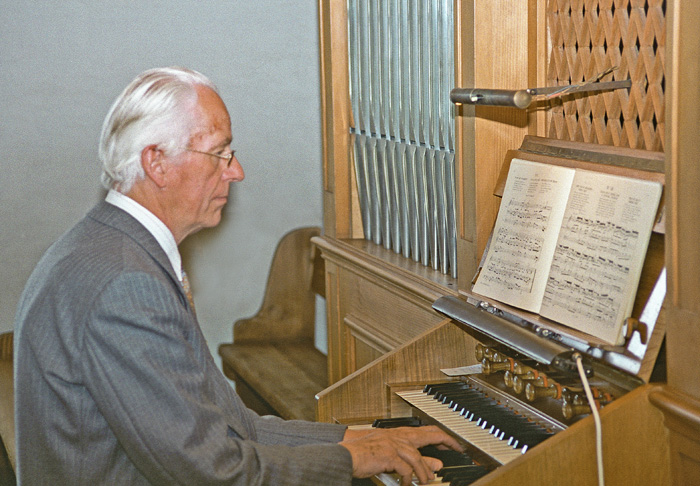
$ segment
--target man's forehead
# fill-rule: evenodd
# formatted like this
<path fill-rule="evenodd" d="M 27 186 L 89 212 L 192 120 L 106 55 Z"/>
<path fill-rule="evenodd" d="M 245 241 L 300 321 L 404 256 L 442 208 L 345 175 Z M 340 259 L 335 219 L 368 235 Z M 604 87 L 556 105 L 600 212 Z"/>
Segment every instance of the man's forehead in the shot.
<path fill-rule="evenodd" d="M 224 138 L 231 139 L 230 127 L 228 123 L 195 123 L 192 130 L 192 138 L 201 138 L 213 135 L 218 135 Z"/>
<path fill-rule="evenodd" d="M 219 96 L 211 89 L 204 87 L 198 87 L 198 101 L 195 113 L 195 119 L 192 131 L 192 139 L 199 139 L 213 135 L 217 136 L 222 144 L 228 144 L 231 140 L 230 119 L 225 105 Z"/>

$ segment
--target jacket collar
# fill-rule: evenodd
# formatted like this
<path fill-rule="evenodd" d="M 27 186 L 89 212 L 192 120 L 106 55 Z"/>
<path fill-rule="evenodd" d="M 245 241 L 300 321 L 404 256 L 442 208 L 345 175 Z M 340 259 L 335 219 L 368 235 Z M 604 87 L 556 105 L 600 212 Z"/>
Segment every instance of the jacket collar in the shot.
<path fill-rule="evenodd" d="M 88 214 L 89 217 L 108 226 L 112 227 L 126 235 L 143 248 L 163 269 L 174 281 L 179 283 L 179 279 L 174 271 L 166 253 L 155 238 L 139 221 L 122 209 L 104 201 L 100 201 Z"/>

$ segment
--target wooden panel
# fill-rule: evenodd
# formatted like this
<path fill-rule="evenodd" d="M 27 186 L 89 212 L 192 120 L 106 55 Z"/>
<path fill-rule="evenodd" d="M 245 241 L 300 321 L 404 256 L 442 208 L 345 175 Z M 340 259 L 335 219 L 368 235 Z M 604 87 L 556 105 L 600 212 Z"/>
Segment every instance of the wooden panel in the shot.
<path fill-rule="evenodd" d="M 347 316 L 344 320 L 346 333 L 345 338 L 347 343 L 346 370 L 353 371 L 363 367 L 373 361 L 390 351 L 394 348 L 379 337 L 374 329 L 368 329 L 369 326 L 362 326 L 357 319 Z"/>
<path fill-rule="evenodd" d="M 697 127 L 700 122 L 700 100 L 697 95 L 700 88 L 700 32 L 697 27 L 700 22 L 700 3 L 695 0 L 668 1 L 667 87 L 666 98 L 666 150 L 668 202 L 666 256 L 668 271 L 667 326 L 667 366 L 668 386 L 663 396 L 654 396 L 654 402 L 664 410 L 671 433 L 670 448 L 674 485 L 695 484 L 700 476 L 700 387 L 700 356 L 697 351 L 700 346 L 700 248 L 698 242 L 700 231 L 700 206 L 697 201 L 700 188 L 700 146 L 697 142 Z"/>
<path fill-rule="evenodd" d="M 668 384 L 693 397 L 700 400 L 700 357 L 698 351 L 700 347 L 700 316 L 694 312 L 671 305 L 668 309 L 667 328 L 667 342 Z"/>
<path fill-rule="evenodd" d="M 527 111 L 510 108 L 461 105 L 457 111 L 457 156 L 458 234 L 460 251 L 458 259 L 459 289 L 468 289 L 496 217 L 498 204 L 491 191 L 496 182 L 505 151 L 519 145 L 523 137 L 531 130 Z M 459 2 L 457 21 L 456 56 L 456 87 L 519 89 L 528 87 L 531 57 L 529 53 L 538 47 L 529 44 L 528 26 L 538 9 L 530 9 L 530 2 L 516 2 L 500 0 L 487 2 Z"/>
<path fill-rule="evenodd" d="M 700 91 L 700 33 L 697 27 L 700 22 L 700 2 L 689 0 L 669 3 L 670 42 L 673 55 L 669 56 L 669 87 L 667 109 L 668 120 L 667 160 L 669 199 L 667 225 L 668 305 L 669 309 L 668 332 L 668 384 L 700 400 L 700 355 L 697 351 L 700 344 L 700 247 L 700 206 L 697 201 L 700 190 L 700 148 L 697 139 L 697 128 L 700 124 L 700 101 L 697 96 Z"/>
<path fill-rule="evenodd" d="M 350 375 L 317 395 L 317 420 L 326 422 L 353 423 L 375 418 L 390 416 L 390 387 L 397 384 L 410 383 L 425 383 L 429 381 L 447 381 L 439 369 L 476 363 L 473 349 L 477 342 L 450 320 L 443 320 L 438 325 Z"/>
<path fill-rule="evenodd" d="M 319 0 L 320 53 L 321 73 L 321 94 L 324 191 L 324 230 L 326 235 L 344 238 L 356 236 L 358 224 L 353 218 L 353 199 L 357 197 L 353 179 L 350 155 L 350 138 L 348 129 L 351 123 L 351 112 L 349 92 L 347 12 L 346 2 L 341 0 Z"/>
<path fill-rule="evenodd" d="M 674 478 L 674 484 L 694 484 L 700 476 L 700 401 L 677 393 L 674 389 L 666 387 L 655 391 L 650 395 L 650 399 L 665 415 L 665 422 L 670 432 L 671 459 L 672 471 Z"/>
<path fill-rule="evenodd" d="M 384 283 L 376 282 L 364 275 L 359 275 L 352 270 L 347 268 L 342 271 L 340 291 L 342 296 L 341 311 L 345 316 L 352 315 L 364 322 L 366 330 L 388 344 L 393 348 L 436 324 L 441 318 L 429 308 L 432 301 L 417 302 L 400 287 L 389 286 Z"/>
<path fill-rule="evenodd" d="M 350 314 L 345 316 L 344 323 L 349 337 L 351 337 L 356 341 L 361 341 L 368 347 L 374 350 L 376 354 L 373 358 L 359 366 L 354 367 L 353 369 L 359 368 L 396 347 L 393 335 L 386 335 L 386 330 L 382 327 L 381 323 L 366 323 L 360 318 Z"/>
<path fill-rule="evenodd" d="M 340 295 L 338 291 L 338 267 L 331 262 L 326 261 L 326 302 L 328 353 L 328 373 L 329 383 L 334 383 L 344 376 L 341 363 L 343 339 L 341 337 L 341 318 L 339 315 L 340 302 L 339 301 Z"/>
<path fill-rule="evenodd" d="M 600 414 L 603 434 L 605 484 L 654 485 L 670 484 L 670 461 L 667 449 L 663 445 L 668 439 L 661 413 L 648 402 L 647 395 L 656 388 L 644 386 L 616 400 L 602 409 Z M 522 457 L 496 470 L 477 484 L 483 484 L 522 486 L 538 484 L 598 485 L 595 452 L 595 438 L 593 418 L 589 416 L 529 451 Z M 634 440 L 635 436 L 645 440 Z"/>
<path fill-rule="evenodd" d="M 344 241 L 323 237 L 313 239 L 326 262 L 327 284 L 329 355 L 329 377 L 332 383 L 353 372 L 361 366 L 439 323 L 443 319 L 432 308 L 432 303 L 443 295 L 456 295 L 456 282 L 452 278 L 364 240 Z"/>

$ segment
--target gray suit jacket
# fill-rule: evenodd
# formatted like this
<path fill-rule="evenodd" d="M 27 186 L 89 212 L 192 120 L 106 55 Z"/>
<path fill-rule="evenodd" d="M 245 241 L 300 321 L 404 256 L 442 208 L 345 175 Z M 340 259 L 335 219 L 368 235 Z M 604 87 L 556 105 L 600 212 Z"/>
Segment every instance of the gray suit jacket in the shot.
<path fill-rule="evenodd" d="M 29 279 L 17 310 L 15 332 L 16 433 L 18 478 L 22 484 L 80 485 L 117 484 L 276 484 L 351 484 L 351 457 L 346 449 L 336 444 L 343 437 L 344 427 L 259 416 L 246 408 L 216 366 L 182 288 L 162 248 L 142 225 L 123 211 L 103 201 L 48 250 Z"/>

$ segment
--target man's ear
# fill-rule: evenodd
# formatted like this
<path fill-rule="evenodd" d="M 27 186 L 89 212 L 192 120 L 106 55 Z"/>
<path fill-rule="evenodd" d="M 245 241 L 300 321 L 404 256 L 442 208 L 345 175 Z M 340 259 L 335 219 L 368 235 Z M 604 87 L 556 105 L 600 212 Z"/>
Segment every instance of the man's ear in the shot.
<path fill-rule="evenodd" d="M 151 179 L 160 189 L 166 186 L 166 174 L 167 166 L 163 152 L 157 145 L 149 145 L 142 150 L 141 155 L 141 164 L 147 178 Z"/>

